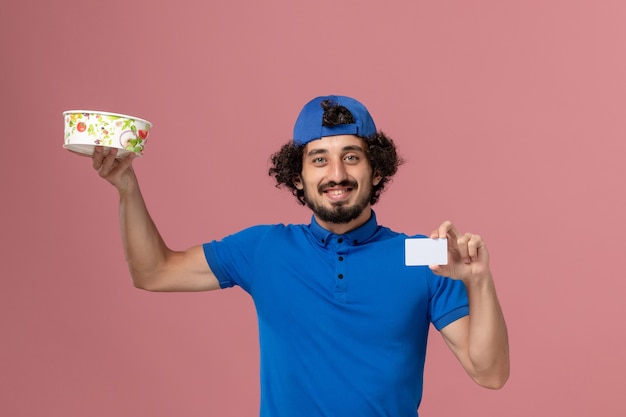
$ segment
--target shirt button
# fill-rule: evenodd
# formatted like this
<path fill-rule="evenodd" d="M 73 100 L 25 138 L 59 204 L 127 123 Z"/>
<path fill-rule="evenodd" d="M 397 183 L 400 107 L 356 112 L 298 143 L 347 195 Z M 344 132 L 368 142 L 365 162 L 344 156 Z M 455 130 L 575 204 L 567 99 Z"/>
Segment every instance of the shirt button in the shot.
<path fill-rule="evenodd" d="M 339 261 L 343 261 L 344 259 L 344 257 L 342 256 L 340 256 L 338 257 Z"/>
<path fill-rule="evenodd" d="M 341 279 L 343 279 L 343 274 L 338 274 L 338 278 Z"/>
<path fill-rule="evenodd" d="M 340 237 L 338 240 L 338 243 L 342 243 L 343 241 L 342 237 L 341 239 Z"/>

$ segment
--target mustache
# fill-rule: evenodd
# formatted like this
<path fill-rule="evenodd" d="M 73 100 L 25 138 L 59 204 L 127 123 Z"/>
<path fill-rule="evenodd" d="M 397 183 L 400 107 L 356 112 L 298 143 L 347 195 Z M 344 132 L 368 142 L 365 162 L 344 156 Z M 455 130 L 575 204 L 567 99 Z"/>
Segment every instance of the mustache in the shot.
<path fill-rule="evenodd" d="M 354 189 L 356 189 L 358 185 L 356 181 L 345 180 L 338 183 L 333 181 L 331 181 L 327 183 L 321 184 L 318 188 L 319 193 L 323 193 L 324 189 L 334 187 L 340 186 L 341 187 L 348 187 Z"/>

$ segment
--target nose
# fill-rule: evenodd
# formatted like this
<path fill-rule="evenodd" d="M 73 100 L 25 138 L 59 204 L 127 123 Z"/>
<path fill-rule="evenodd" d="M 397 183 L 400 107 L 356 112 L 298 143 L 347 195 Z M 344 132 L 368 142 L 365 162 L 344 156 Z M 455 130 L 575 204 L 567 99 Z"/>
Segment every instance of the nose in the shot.
<path fill-rule="evenodd" d="M 348 176 L 344 165 L 343 160 L 339 159 L 339 160 L 332 161 L 329 165 L 328 179 L 337 183 L 340 183 L 348 178 Z"/>

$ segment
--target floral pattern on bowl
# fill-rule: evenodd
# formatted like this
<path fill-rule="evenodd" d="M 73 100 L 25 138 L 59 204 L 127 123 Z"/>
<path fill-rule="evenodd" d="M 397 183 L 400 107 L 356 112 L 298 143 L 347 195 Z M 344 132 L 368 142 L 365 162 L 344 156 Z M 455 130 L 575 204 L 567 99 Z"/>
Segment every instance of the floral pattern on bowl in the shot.
<path fill-rule="evenodd" d="M 82 111 L 64 111 L 65 133 L 64 148 L 86 154 L 92 154 L 95 146 L 111 147 L 120 149 L 119 156 L 131 152 L 142 156 L 151 126 L 150 122 L 130 116 L 112 113 L 80 110 Z"/>

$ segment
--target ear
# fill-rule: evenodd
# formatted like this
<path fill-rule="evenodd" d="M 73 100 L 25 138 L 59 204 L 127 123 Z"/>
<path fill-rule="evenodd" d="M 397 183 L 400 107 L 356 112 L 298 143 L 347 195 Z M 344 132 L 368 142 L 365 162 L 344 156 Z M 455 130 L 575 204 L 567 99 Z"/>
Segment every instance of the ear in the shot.
<path fill-rule="evenodd" d="M 380 182 L 382 180 L 382 176 L 377 172 L 375 172 L 372 180 L 373 186 L 377 186 Z"/>
<path fill-rule="evenodd" d="M 303 190 L 303 186 L 302 181 L 300 176 L 298 176 L 293 179 L 293 183 L 297 190 Z"/>

